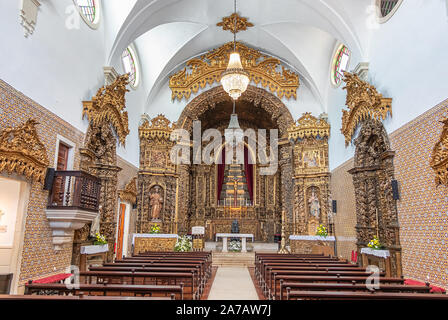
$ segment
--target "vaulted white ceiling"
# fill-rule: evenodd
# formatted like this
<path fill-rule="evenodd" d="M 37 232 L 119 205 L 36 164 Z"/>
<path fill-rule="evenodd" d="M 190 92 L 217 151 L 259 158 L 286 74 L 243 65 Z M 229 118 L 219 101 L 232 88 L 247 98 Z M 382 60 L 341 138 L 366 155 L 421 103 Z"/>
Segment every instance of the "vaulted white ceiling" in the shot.
<path fill-rule="evenodd" d="M 327 111 L 327 101 L 328 91 L 331 87 L 330 78 L 331 61 L 336 46 L 340 43 L 346 44 L 359 62 L 365 57 L 369 32 L 366 22 L 372 0 L 239 0 L 237 12 L 255 25 L 255 26 L 237 34 L 238 39 L 247 45 L 279 58 L 285 64 L 299 74 L 302 86 L 306 86 L 321 106 L 322 111 Z M 150 106 L 161 89 L 166 86 L 169 76 L 181 68 L 187 60 L 232 40 L 232 34 L 217 27 L 216 23 L 233 12 L 233 0 L 133 0 L 129 1 L 117 0 L 103 1 L 108 22 L 107 41 L 110 52 L 107 60 L 110 65 L 118 64 L 122 51 L 133 42 L 138 50 L 143 78 L 142 86 L 146 97 L 146 108 Z"/>

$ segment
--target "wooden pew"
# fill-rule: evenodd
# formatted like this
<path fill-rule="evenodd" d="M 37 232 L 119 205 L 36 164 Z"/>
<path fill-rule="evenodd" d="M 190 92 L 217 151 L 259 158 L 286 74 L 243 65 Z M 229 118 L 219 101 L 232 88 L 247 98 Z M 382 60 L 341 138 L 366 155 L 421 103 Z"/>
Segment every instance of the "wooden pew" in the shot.
<path fill-rule="evenodd" d="M 360 291 L 365 292 L 369 292 L 371 291 L 365 283 L 319 283 L 307 283 L 289 282 L 285 282 L 281 281 L 280 284 L 279 294 L 278 299 L 283 300 L 284 295 L 288 290 L 291 291 L 345 291 L 356 292 Z M 412 286 L 400 284 L 388 284 L 380 283 L 378 288 L 373 291 L 380 292 L 407 292 L 426 293 L 430 293 L 430 287 L 422 286 Z"/>
<path fill-rule="evenodd" d="M 411 293 L 373 292 L 361 292 L 339 291 L 297 291 L 287 290 L 287 300 L 308 300 L 312 299 L 327 300 L 448 300 L 448 295 L 444 294 L 436 293 L 424 294 L 426 293 Z"/>
<path fill-rule="evenodd" d="M 118 296 L 139 296 L 162 297 L 171 297 L 171 294 L 175 294 L 177 299 L 183 300 L 183 285 L 170 286 L 152 285 L 142 285 L 98 284 L 80 284 L 75 287 L 75 285 L 60 284 L 56 283 L 44 284 L 37 284 L 29 283 L 25 285 L 25 295 L 39 294 L 43 292 L 53 292 L 58 294 L 56 295 L 73 295 L 77 296 L 81 295 Z"/>
<path fill-rule="evenodd" d="M 201 295 L 198 281 L 195 278 L 194 272 L 188 273 L 151 272 L 132 272 L 110 271 L 88 271 L 84 272 L 80 272 L 80 281 L 85 284 L 120 284 L 143 285 L 179 285 L 183 284 L 184 292 L 183 290 L 184 299 L 199 299 Z"/>
<path fill-rule="evenodd" d="M 142 297 L 120 296 L 89 296 L 85 295 L 73 296 L 37 295 L 0 295 L 0 301 L 7 300 L 11 301 L 12 300 L 56 300 L 60 301 L 81 300 L 141 300 L 145 301 L 150 300 L 175 300 L 175 294 L 173 294 L 169 297 Z"/>
<path fill-rule="evenodd" d="M 107 271 L 139 273 L 144 272 L 158 272 L 181 273 L 193 273 L 194 275 L 195 283 L 198 284 L 200 290 L 200 294 L 202 294 L 205 284 L 206 279 L 202 275 L 198 266 L 192 267 L 170 267 L 160 266 L 150 267 L 145 265 L 144 267 L 123 267 L 113 265 L 115 266 L 99 267 L 90 267 L 89 270 L 90 271 L 102 272 Z"/>
<path fill-rule="evenodd" d="M 297 283 L 351 283 L 349 284 L 358 283 L 365 284 L 368 279 L 371 275 L 366 273 L 364 276 L 345 276 L 341 277 L 339 276 L 308 276 L 286 275 L 280 275 L 274 274 L 273 294 L 272 298 L 278 299 L 282 282 Z M 380 285 L 389 284 L 404 285 L 404 278 L 394 278 L 380 277 L 379 280 Z"/>

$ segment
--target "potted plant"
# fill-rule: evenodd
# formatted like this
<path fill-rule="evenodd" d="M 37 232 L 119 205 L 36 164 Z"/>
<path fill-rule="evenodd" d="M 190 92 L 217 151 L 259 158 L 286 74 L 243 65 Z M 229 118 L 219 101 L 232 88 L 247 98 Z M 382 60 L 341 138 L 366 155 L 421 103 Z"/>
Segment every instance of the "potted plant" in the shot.
<path fill-rule="evenodd" d="M 229 251 L 234 252 L 240 252 L 242 249 L 241 242 L 238 240 L 232 240 L 231 242 L 230 240 L 229 247 Z"/>
<path fill-rule="evenodd" d="M 157 234 L 161 233 L 161 229 L 159 225 L 157 224 L 153 224 L 155 225 L 152 225 L 150 230 L 150 234 Z"/>
<path fill-rule="evenodd" d="M 100 234 L 101 233 L 97 233 L 96 232 L 95 237 L 94 245 L 104 245 L 108 243 L 105 236 Z"/>
<path fill-rule="evenodd" d="M 326 237 L 328 236 L 328 232 L 325 226 L 321 224 L 317 227 L 316 234 L 317 236 Z"/>
<path fill-rule="evenodd" d="M 374 236 L 372 240 L 367 244 L 368 247 L 375 250 L 384 250 L 385 248 L 385 246 L 384 245 L 380 243 L 379 238 L 378 240 L 377 236 Z"/>
<path fill-rule="evenodd" d="M 192 247 L 192 243 L 189 237 L 185 235 L 185 236 L 180 237 L 177 242 L 174 249 L 175 252 L 186 252 L 191 251 Z"/>

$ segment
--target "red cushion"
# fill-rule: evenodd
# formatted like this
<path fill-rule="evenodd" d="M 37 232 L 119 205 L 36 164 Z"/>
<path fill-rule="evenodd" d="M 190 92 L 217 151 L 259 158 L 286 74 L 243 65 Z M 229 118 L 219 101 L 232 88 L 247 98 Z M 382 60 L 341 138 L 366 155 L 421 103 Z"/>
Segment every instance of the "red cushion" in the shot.
<path fill-rule="evenodd" d="M 405 279 L 404 284 L 409 285 L 416 285 L 425 286 L 425 283 L 418 281 L 410 279 Z"/>
<path fill-rule="evenodd" d="M 433 293 L 445 293 L 446 291 L 446 290 L 440 287 L 435 286 L 431 286 L 431 288 L 430 292 Z"/>
<path fill-rule="evenodd" d="M 72 274 L 66 273 L 63 273 L 59 274 L 44 278 L 36 280 L 33 281 L 33 283 L 47 284 L 48 283 L 56 283 L 60 281 L 64 280 L 72 276 Z"/>
<path fill-rule="evenodd" d="M 410 279 L 405 279 L 405 282 L 403 282 L 407 285 L 416 285 L 425 286 L 426 284 L 422 282 Z M 432 293 L 446 293 L 446 290 L 440 287 L 434 286 L 430 286 L 431 290 L 429 291 Z"/>

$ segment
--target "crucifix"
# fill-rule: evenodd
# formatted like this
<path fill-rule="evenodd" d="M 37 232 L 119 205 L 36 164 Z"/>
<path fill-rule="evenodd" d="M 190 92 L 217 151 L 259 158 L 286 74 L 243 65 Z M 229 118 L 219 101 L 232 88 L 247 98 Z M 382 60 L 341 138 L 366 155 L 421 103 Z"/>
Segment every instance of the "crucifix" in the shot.
<path fill-rule="evenodd" d="M 232 181 L 233 181 L 234 189 L 234 207 L 238 206 L 237 205 L 237 191 L 239 179 L 237 178 L 233 178 Z"/>

